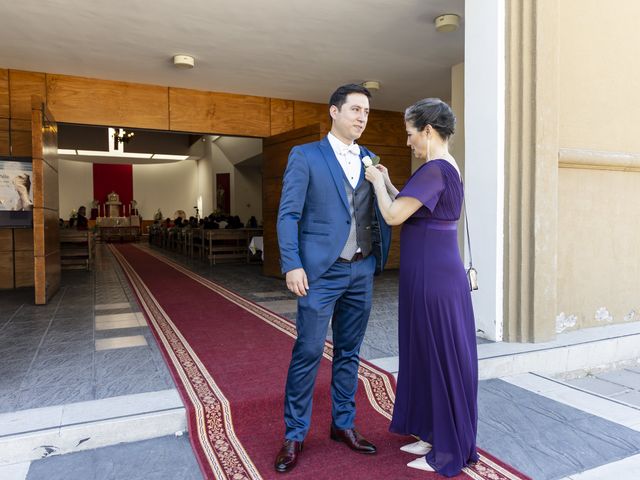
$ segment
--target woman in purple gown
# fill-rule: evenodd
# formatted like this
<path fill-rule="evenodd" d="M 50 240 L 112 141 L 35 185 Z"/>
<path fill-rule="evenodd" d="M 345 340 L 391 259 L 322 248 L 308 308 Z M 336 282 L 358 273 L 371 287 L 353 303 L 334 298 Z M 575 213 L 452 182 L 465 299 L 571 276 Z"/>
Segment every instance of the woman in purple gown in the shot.
<path fill-rule="evenodd" d="M 458 167 L 448 150 L 448 141 L 455 129 L 455 117 L 447 104 L 438 99 L 429 98 L 418 102 L 405 111 L 408 142 L 416 158 L 425 160 L 400 192 L 391 184 L 386 167 L 380 166 L 366 168 L 365 176 L 374 186 L 378 204 L 384 218 L 389 225 L 401 225 L 399 299 L 399 369 L 396 400 L 390 430 L 396 433 L 415 436 L 419 440 L 403 447 L 402 450 L 418 455 L 408 466 L 455 477 L 465 466 L 478 460 L 476 448 L 478 367 L 474 318 L 468 281 L 458 248 L 457 226 L 463 202 L 463 187 Z"/>

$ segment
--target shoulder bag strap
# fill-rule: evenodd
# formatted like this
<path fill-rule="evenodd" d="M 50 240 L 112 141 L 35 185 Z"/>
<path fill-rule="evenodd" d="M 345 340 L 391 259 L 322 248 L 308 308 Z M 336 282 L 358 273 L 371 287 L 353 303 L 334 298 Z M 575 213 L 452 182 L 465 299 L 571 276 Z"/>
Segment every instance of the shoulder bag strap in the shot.
<path fill-rule="evenodd" d="M 472 253 L 471 249 L 470 236 L 468 222 L 468 217 L 466 207 L 466 194 L 463 198 L 463 202 L 465 218 L 465 228 L 468 246 L 469 256 L 469 267 L 473 267 L 472 258 Z"/>

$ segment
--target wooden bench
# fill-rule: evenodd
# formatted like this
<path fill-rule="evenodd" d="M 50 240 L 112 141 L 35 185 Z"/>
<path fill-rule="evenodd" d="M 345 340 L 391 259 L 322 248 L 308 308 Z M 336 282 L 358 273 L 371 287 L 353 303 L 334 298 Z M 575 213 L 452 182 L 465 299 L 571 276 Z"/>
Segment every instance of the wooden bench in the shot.
<path fill-rule="evenodd" d="M 248 263 L 250 258 L 250 252 L 248 247 L 251 237 L 255 235 L 256 229 L 213 229 L 213 230 L 203 230 L 204 249 L 204 253 L 210 264 L 215 264 L 222 260 L 229 260 L 233 261 L 242 260 Z"/>
<path fill-rule="evenodd" d="M 60 229 L 60 247 L 61 269 L 80 269 L 78 268 L 90 269 L 93 263 L 94 251 L 94 244 L 93 233 L 89 231 L 70 229 Z"/>

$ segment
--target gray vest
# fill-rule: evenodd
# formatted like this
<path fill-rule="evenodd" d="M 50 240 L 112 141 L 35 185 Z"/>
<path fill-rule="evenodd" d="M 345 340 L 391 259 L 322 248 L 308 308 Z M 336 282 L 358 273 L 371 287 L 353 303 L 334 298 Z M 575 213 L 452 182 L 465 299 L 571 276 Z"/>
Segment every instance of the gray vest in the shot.
<path fill-rule="evenodd" d="M 344 181 L 351 217 L 349 237 L 340 255 L 341 258 L 350 259 L 354 256 L 359 246 L 364 257 L 368 256 L 372 251 L 371 233 L 373 202 L 373 190 L 370 183 L 362 178 L 355 190 L 351 185 L 345 176 Z"/>

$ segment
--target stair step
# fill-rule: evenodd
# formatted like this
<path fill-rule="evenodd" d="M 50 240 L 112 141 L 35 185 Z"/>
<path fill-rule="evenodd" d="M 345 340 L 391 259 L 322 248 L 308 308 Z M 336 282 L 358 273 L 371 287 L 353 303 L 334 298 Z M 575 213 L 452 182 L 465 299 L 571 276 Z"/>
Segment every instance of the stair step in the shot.
<path fill-rule="evenodd" d="M 186 411 L 176 389 L 115 397 L 99 400 L 26 410 L 0 414 L 0 465 L 5 465 L 36 460 L 52 455 L 58 455 L 165 436 L 186 431 Z"/>

